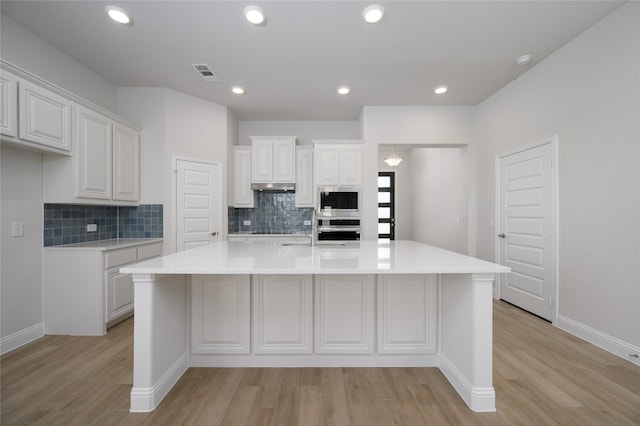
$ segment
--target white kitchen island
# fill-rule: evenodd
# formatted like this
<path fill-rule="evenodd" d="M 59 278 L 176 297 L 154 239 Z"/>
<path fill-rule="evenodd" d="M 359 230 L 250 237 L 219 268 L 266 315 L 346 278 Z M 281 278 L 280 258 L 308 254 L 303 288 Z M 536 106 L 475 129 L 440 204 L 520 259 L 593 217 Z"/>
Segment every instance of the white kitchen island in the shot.
<path fill-rule="evenodd" d="M 412 241 L 397 241 L 385 244 L 374 241 L 349 242 L 344 245 L 303 245 L 299 242 L 258 241 L 254 242 L 218 242 L 122 268 L 121 272 L 132 273 L 135 287 L 134 366 L 131 412 L 152 411 L 189 367 L 216 367 L 407 366 L 438 367 L 473 411 L 495 411 L 495 394 L 492 378 L 492 297 L 495 274 L 509 272 L 509 268 Z"/>

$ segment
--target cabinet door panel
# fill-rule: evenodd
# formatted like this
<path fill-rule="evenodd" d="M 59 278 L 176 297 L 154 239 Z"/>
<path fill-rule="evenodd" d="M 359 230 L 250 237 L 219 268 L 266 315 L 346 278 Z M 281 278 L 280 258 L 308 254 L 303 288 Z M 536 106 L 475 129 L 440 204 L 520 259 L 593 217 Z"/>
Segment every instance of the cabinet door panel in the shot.
<path fill-rule="evenodd" d="M 120 267 L 116 267 L 106 271 L 106 277 L 105 282 L 108 287 L 105 299 L 106 303 L 105 311 L 106 315 L 105 322 L 109 322 L 119 317 L 130 314 L 134 308 L 134 294 L 132 278 L 131 274 L 126 274 L 118 272 Z"/>
<path fill-rule="evenodd" d="M 315 352 L 326 354 L 373 354 L 374 326 L 374 277 L 370 275 L 316 275 L 315 300 Z"/>
<path fill-rule="evenodd" d="M 112 163 L 112 128 L 110 120 L 94 112 L 81 107 L 76 107 L 76 131 L 77 156 L 76 160 L 77 186 L 77 197 L 104 199 L 111 199 Z"/>
<path fill-rule="evenodd" d="M 318 146 L 315 150 L 315 184 L 318 186 L 324 186 L 339 185 L 339 174 L 340 170 L 339 151 L 336 147 L 328 146 Z"/>
<path fill-rule="evenodd" d="M 401 354 L 436 353 L 437 313 L 437 285 L 433 276 L 427 275 L 379 275 L 378 280 L 378 353 L 389 354 Z"/>
<path fill-rule="evenodd" d="M 265 182 L 272 182 L 273 178 L 273 166 L 272 161 L 273 147 L 271 141 L 252 141 L 252 168 L 251 181 L 256 183 Z"/>
<path fill-rule="evenodd" d="M 18 136 L 18 99 L 17 95 L 18 85 L 18 78 L 8 72 L 2 71 L 0 78 L 0 133 L 7 136 L 16 137 Z"/>
<path fill-rule="evenodd" d="M 285 182 L 283 183 L 295 182 L 295 141 L 274 141 L 273 144 L 272 160 L 273 164 L 273 181 L 276 182 Z"/>
<path fill-rule="evenodd" d="M 71 101 L 54 93 L 26 81 L 21 81 L 19 87 L 19 137 L 24 140 L 69 152 L 71 148 Z"/>
<path fill-rule="evenodd" d="M 345 147 L 341 149 L 340 158 L 340 185 L 349 186 L 356 186 L 361 185 L 362 161 L 362 148 L 358 145 L 353 147 Z"/>
<path fill-rule="evenodd" d="M 254 275 L 253 290 L 254 297 L 253 306 L 254 354 L 312 354 L 312 322 L 313 318 L 312 309 L 312 280 L 310 276 L 304 275 Z"/>
<path fill-rule="evenodd" d="M 233 153 L 234 157 L 234 207 L 241 208 L 253 208 L 255 204 L 255 200 L 254 191 L 251 190 L 252 162 L 252 152 L 250 149 L 236 148 Z"/>
<path fill-rule="evenodd" d="M 113 128 L 113 192 L 112 197 L 115 200 L 130 201 L 139 201 L 139 133 L 136 131 L 118 123 L 114 123 Z"/>
<path fill-rule="evenodd" d="M 249 275 L 195 275 L 192 277 L 191 290 L 192 315 L 191 320 L 192 339 L 191 346 L 193 354 L 248 354 L 250 350 L 250 282 Z"/>
<path fill-rule="evenodd" d="M 298 149 L 296 155 L 296 189 L 295 193 L 296 199 L 296 207 L 314 207 L 313 162 L 313 150 L 309 149 Z"/>

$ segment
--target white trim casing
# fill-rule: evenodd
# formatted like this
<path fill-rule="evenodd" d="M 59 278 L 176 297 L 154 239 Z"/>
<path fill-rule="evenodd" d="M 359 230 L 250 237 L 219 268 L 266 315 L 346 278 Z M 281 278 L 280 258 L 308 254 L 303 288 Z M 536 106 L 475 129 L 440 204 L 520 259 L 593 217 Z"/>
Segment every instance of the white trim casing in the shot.
<path fill-rule="evenodd" d="M 18 331 L 0 339 L 0 355 L 3 355 L 9 352 L 35 340 L 45 335 L 43 322 L 41 322 L 25 329 Z"/>

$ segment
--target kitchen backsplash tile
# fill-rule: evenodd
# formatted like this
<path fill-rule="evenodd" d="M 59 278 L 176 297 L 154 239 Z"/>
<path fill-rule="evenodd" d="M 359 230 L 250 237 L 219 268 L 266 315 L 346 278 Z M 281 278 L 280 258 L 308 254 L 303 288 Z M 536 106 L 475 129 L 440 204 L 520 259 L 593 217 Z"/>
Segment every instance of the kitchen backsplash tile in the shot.
<path fill-rule="evenodd" d="M 304 226 L 304 220 L 311 220 L 313 208 L 295 208 L 295 193 L 289 192 L 258 192 L 257 207 L 252 209 L 228 207 L 228 233 L 284 234 L 290 234 L 298 232 L 309 232 L 310 226 Z M 250 225 L 244 225 L 246 220 L 250 221 Z"/>
<path fill-rule="evenodd" d="M 119 238 L 163 238 L 163 204 L 142 205 L 135 207 L 113 206 L 103 206 L 68 204 L 44 204 L 44 247 L 59 245 L 101 240 Z M 97 224 L 97 232 L 86 232 L 87 224 Z"/>

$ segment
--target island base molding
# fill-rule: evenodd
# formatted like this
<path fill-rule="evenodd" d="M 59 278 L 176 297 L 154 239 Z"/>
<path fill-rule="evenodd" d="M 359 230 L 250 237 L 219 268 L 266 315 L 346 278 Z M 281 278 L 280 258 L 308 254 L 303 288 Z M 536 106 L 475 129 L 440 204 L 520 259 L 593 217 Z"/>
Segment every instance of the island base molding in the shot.
<path fill-rule="evenodd" d="M 191 355 L 190 360 L 190 367 L 216 368 L 279 368 L 283 367 L 290 368 L 307 368 L 318 367 L 322 368 L 345 367 L 439 367 L 438 354 L 412 355 L 329 355 L 323 354 L 319 355 L 293 355 L 289 356 L 279 355 L 250 355 L 246 356 L 228 355 Z"/>

